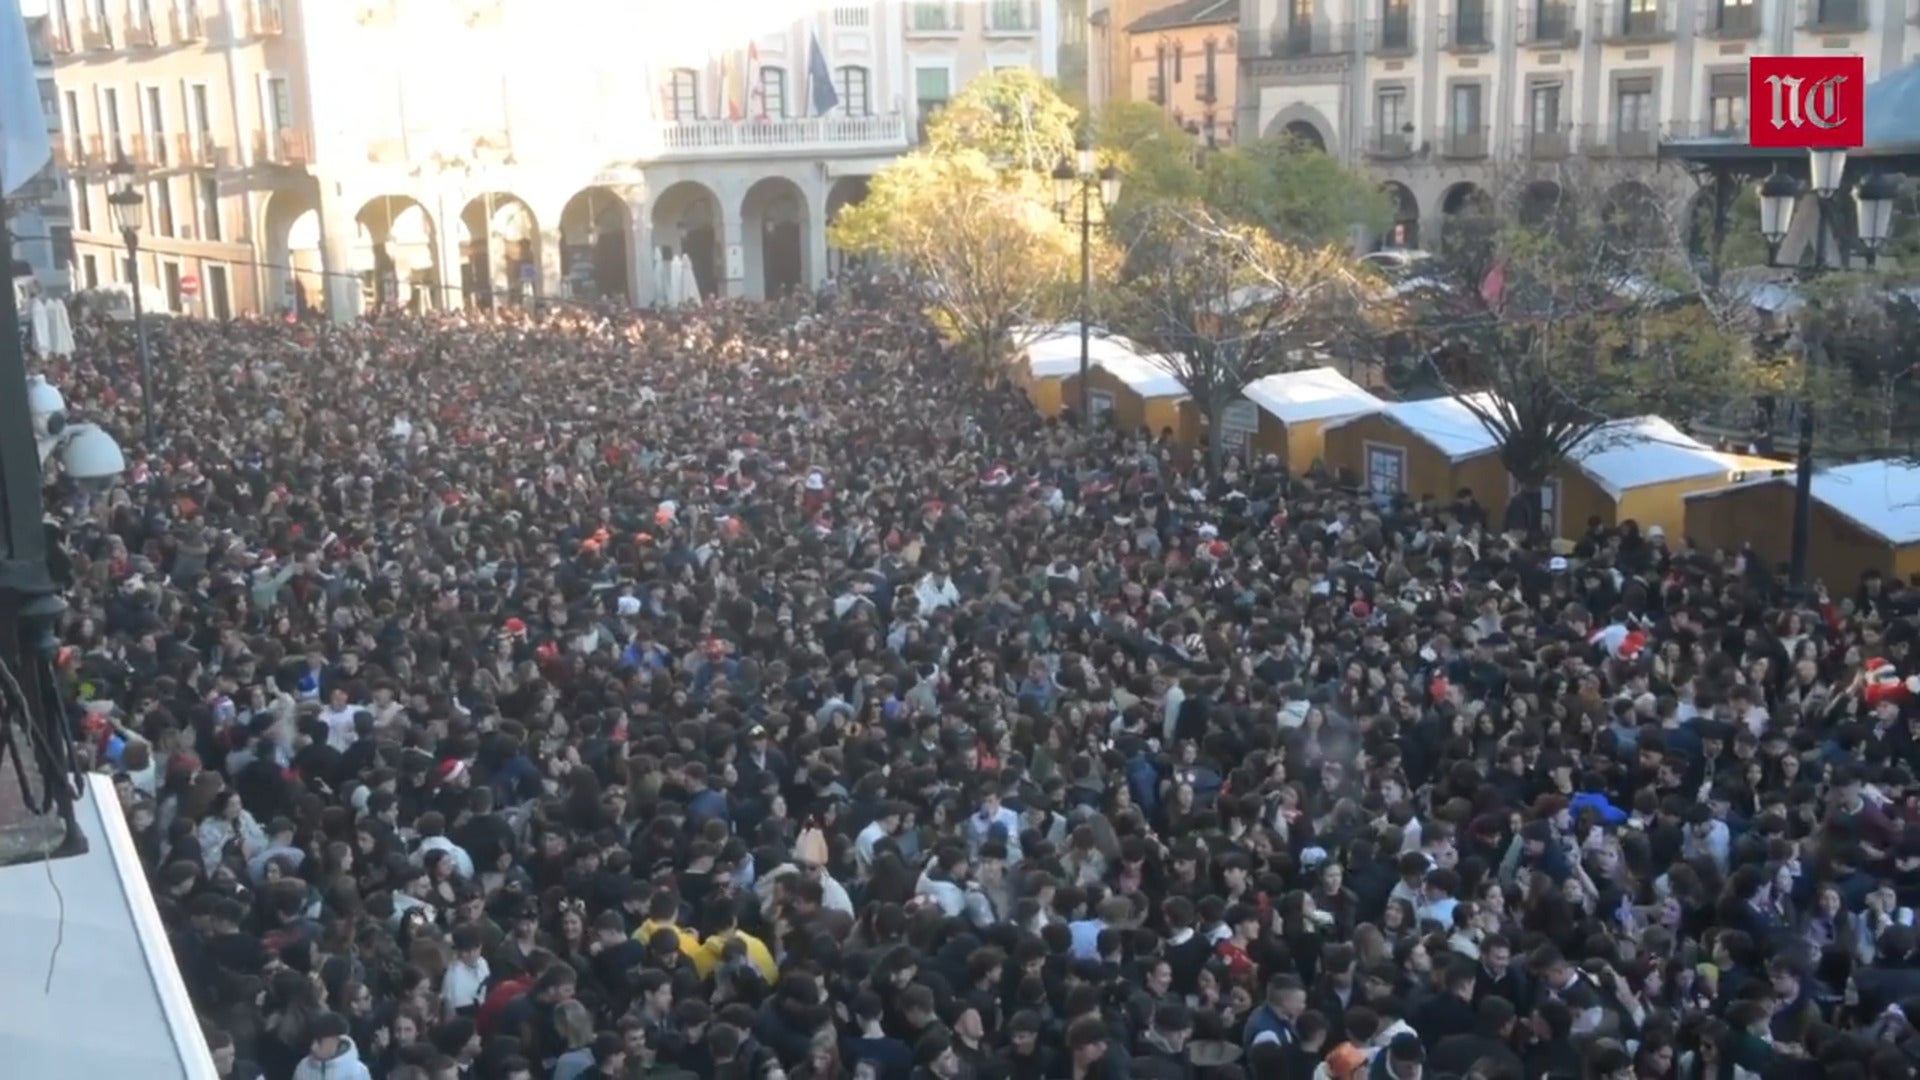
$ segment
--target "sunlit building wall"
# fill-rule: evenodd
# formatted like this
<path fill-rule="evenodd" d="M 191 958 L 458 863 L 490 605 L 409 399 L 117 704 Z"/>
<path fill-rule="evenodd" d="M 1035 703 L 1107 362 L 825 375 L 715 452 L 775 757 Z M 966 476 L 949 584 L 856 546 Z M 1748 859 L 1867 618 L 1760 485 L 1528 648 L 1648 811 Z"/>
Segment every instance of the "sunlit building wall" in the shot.
<path fill-rule="evenodd" d="M 1870 82 L 1920 56 L 1920 1 L 1899 0 L 1241 0 L 1238 135 L 1243 140 L 1288 133 L 1379 173 L 1399 204 L 1398 239 L 1432 248 L 1449 215 L 1474 205 L 1510 172 L 1549 173 L 1567 162 L 1600 162 L 1685 194 L 1693 190 L 1682 169 L 1652 170 L 1662 137 L 1746 139 L 1749 58 L 1756 55 L 1860 55 Z"/>
<path fill-rule="evenodd" d="M 938 69 L 951 90 L 998 64 L 1052 67 L 1058 36 L 1052 5 L 1026 0 L 943 5 L 961 30 L 931 35 L 923 4 L 729 0 L 705 6 L 606 0 L 49 0 L 49 22 L 64 130 L 62 150 L 75 178 L 77 263 L 104 278 L 118 277 L 118 243 L 105 200 L 113 161 L 131 160 L 147 199 L 142 278 L 163 286 L 173 307 L 214 315 L 320 306 L 340 315 L 383 305 L 438 307 L 607 296 L 650 302 L 664 286 L 666 261 L 685 254 L 705 295 L 763 296 L 819 283 L 835 269 L 826 229 L 837 208 L 864 196 L 867 176 L 911 145 Z"/>

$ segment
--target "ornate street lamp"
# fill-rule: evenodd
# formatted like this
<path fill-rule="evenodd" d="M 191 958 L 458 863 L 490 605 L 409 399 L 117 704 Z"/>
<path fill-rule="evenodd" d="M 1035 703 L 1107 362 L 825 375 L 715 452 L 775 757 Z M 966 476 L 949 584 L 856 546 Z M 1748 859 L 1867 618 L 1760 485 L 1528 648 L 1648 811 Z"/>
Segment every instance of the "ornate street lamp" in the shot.
<path fill-rule="evenodd" d="M 107 200 L 126 247 L 126 274 L 130 290 L 142 390 L 142 413 L 144 441 L 149 453 L 156 445 L 154 415 L 154 399 L 150 353 L 144 317 L 140 271 L 138 255 L 140 234 L 144 221 L 144 197 L 137 185 L 135 167 L 123 155 L 108 170 L 114 186 Z"/>

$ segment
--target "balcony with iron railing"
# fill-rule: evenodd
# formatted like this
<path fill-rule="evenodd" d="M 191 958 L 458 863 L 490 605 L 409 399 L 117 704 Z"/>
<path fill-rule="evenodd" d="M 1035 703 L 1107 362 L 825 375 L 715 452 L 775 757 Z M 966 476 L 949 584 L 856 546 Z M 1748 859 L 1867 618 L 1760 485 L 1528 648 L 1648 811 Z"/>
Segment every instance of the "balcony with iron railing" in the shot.
<path fill-rule="evenodd" d="M 1522 151 L 1530 161 L 1558 161 L 1568 159 L 1574 144 L 1572 125 L 1556 123 L 1531 125 L 1522 137 Z"/>
<path fill-rule="evenodd" d="M 247 6 L 248 29 L 252 37 L 277 37 L 284 33 L 284 13 L 281 0 L 250 0 Z"/>
<path fill-rule="evenodd" d="M 1664 125 L 1660 136 L 1663 141 L 1726 140 L 1744 143 L 1749 138 L 1745 123 L 1746 110 L 1744 100 L 1737 112 L 1738 120 L 1712 118 L 1680 122 L 1672 122 Z M 1729 118 L 1734 114 L 1729 109 Z"/>
<path fill-rule="evenodd" d="M 1702 38 L 1726 41 L 1751 40 L 1760 37 L 1762 23 L 1757 3 L 1736 3 L 1710 2 L 1701 9 L 1699 33 Z"/>
<path fill-rule="evenodd" d="M 1219 100 L 1219 76 L 1212 74 L 1203 73 L 1195 76 L 1195 99 L 1200 103 L 1209 105 L 1216 104 Z"/>
<path fill-rule="evenodd" d="M 158 43 L 157 30 L 152 20 L 138 13 L 130 13 L 122 24 L 122 39 L 128 48 L 153 49 Z"/>
<path fill-rule="evenodd" d="M 1289 22 L 1274 30 L 1268 38 L 1263 52 L 1261 42 L 1253 35 L 1243 35 L 1242 40 L 1242 56 L 1250 59 L 1267 58 L 1288 59 L 1348 54 L 1352 45 L 1352 30 L 1351 25 L 1331 20 Z"/>
<path fill-rule="evenodd" d="M 81 24 L 80 36 L 82 48 L 86 51 L 93 52 L 110 51 L 114 46 L 112 30 L 109 25 L 85 19 Z"/>
<path fill-rule="evenodd" d="M 1411 124 L 1368 127 L 1364 134 L 1363 151 L 1367 157 L 1377 161 L 1390 161 L 1403 160 L 1412 156 L 1416 148 L 1416 142 Z"/>
<path fill-rule="evenodd" d="M 965 29 L 959 5 L 941 0 L 932 3 L 927 0 L 916 0 L 909 5 L 905 30 L 908 35 L 942 35 L 958 33 Z"/>
<path fill-rule="evenodd" d="M 205 40 L 205 26 L 204 19 L 196 8 L 192 9 L 174 8 L 169 13 L 169 26 L 171 40 L 176 43 L 195 43 Z"/>
<path fill-rule="evenodd" d="M 305 130 L 291 127 L 274 132 L 255 132 L 253 138 L 253 162 L 257 165 L 272 165 L 293 168 L 301 168 L 311 163 L 311 142 Z"/>
<path fill-rule="evenodd" d="M 839 117 L 835 116 L 756 120 L 694 120 L 661 124 L 655 129 L 651 157 L 661 160 L 816 154 L 898 153 L 908 147 L 911 133 L 905 115 Z"/>
<path fill-rule="evenodd" d="M 1805 32 L 1827 34 L 1860 32 L 1870 28 L 1870 18 L 1866 0 L 1802 0 L 1800 26 Z"/>
<path fill-rule="evenodd" d="M 1487 158 L 1489 152 L 1489 135 L 1486 125 L 1470 125 L 1454 124 L 1449 126 L 1441 141 L 1441 156 L 1456 160 L 1475 160 Z"/>
<path fill-rule="evenodd" d="M 1367 47 L 1370 54 L 1377 57 L 1406 57 L 1415 53 L 1415 42 L 1412 16 L 1409 10 L 1401 8 L 1390 11 L 1380 18 L 1369 20 L 1367 26 Z"/>
<path fill-rule="evenodd" d="M 146 169 L 154 164 L 150 142 L 144 134 L 135 134 L 125 138 L 121 145 L 121 158 L 140 169 Z"/>
<path fill-rule="evenodd" d="M 1156 105 L 1165 105 L 1167 101 L 1166 86 L 1165 81 L 1160 75 L 1148 76 L 1147 84 L 1146 97 L 1149 102 Z"/>
<path fill-rule="evenodd" d="M 62 56 L 71 55 L 75 50 L 75 42 L 71 33 L 57 24 L 50 22 L 45 34 L 45 43 L 48 50 L 53 56 Z"/>
<path fill-rule="evenodd" d="M 1523 7 L 1519 14 L 1519 38 L 1522 44 L 1530 48 L 1547 49 L 1572 48 L 1580 43 L 1580 32 L 1575 17 L 1573 4 L 1542 0 Z"/>
<path fill-rule="evenodd" d="M 1614 127 L 1613 132 L 1613 157 L 1618 158 L 1657 158 L 1661 149 L 1661 134 L 1648 127 Z"/>
<path fill-rule="evenodd" d="M 212 134 L 181 133 L 174 136 L 174 165 L 184 168 L 217 168 L 226 163 L 226 155 Z"/>
<path fill-rule="evenodd" d="M 1492 47 L 1492 23 L 1490 14 L 1485 8 L 1472 5 L 1462 5 L 1452 14 L 1441 18 L 1439 26 L 1439 45 L 1445 51 L 1455 55 L 1488 52 Z"/>
<path fill-rule="evenodd" d="M 1676 36 L 1673 6 L 1665 0 L 1619 0 L 1619 2 L 1598 5 L 1595 16 L 1597 35 L 1603 43 L 1611 45 L 1632 45 L 1671 42 Z"/>

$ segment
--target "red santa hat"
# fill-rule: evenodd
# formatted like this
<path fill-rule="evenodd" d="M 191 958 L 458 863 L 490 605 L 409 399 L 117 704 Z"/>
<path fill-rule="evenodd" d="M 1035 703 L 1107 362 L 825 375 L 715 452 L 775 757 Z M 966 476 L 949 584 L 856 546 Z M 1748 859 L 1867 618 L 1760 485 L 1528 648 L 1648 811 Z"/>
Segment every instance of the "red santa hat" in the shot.
<path fill-rule="evenodd" d="M 468 770 L 466 763 L 458 759 L 451 759 L 440 763 L 435 772 L 435 781 L 442 786 L 456 783 L 465 776 Z"/>
<path fill-rule="evenodd" d="M 1875 657 L 1867 660 L 1864 667 L 1863 697 L 1869 706 L 1877 706 L 1885 701 L 1904 706 L 1920 695 L 1920 676 L 1902 679 L 1896 667 L 1886 659 Z"/>

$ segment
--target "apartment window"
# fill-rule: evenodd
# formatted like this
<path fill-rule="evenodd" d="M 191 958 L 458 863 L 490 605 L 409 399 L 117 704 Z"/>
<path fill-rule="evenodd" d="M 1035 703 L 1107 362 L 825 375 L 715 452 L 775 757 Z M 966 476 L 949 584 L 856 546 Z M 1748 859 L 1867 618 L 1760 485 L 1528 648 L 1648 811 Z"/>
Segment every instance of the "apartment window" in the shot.
<path fill-rule="evenodd" d="M 1709 87 L 1709 116 L 1712 133 L 1718 135 L 1744 133 L 1747 125 L 1747 105 L 1748 77 L 1745 72 L 1733 73 L 1716 73 L 1711 76 Z"/>
<path fill-rule="evenodd" d="M 940 32 L 959 29 L 958 20 L 950 3 L 943 0 L 932 2 L 925 0 L 918 0 L 912 4 L 910 29 L 925 32 Z"/>
<path fill-rule="evenodd" d="M 194 84 L 189 87 L 188 96 L 191 123 L 193 134 L 202 141 L 206 140 L 212 135 L 214 127 L 211 111 L 209 89 L 206 84 Z"/>
<path fill-rule="evenodd" d="M 834 74 L 834 82 L 840 98 L 840 106 L 846 116 L 871 116 L 870 85 L 870 73 L 866 67 L 849 65 L 838 68 Z"/>
<path fill-rule="evenodd" d="M 1530 90 L 1530 119 L 1531 131 L 1537 135 L 1557 133 L 1561 126 L 1561 86 L 1557 83 L 1535 84 Z"/>
<path fill-rule="evenodd" d="M 76 260 L 76 250 L 73 238 L 73 228 L 68 225 L 53 225 L 48 228 L 55 264 L 64 268 L 71 268 Z"/>
<path fill-rule="evenodd" d="M 991 29 L 1001 31 L 1023 31 L 1032 29 L 1027 0 L 990 0 L 989 15 Z"/>
<path fill-rule="evenodd" d="M 54 79 L 37 79 L 37 90 L 41 104 L 46 129 L 50 132 L 60 131 L 62 126 L 60 95 Z"/>
<path fill-rule="evenodd" d="M 918 113 L 924 118 L 938 112 L 951 98 L 952 71 L 944 67 L 922 67 L 915 70 L 915 88 Z"/>
<path fill-rule="evenodd" d="M 864 28 L 869 25 L 871 14 L 870 8 L 864 5 L 840 5 L 833 10 L 833 22 L 836 27 L 847 28 Z"/>
<path fill-rule="evenodd" d="M 1380 47 L 1387 49 L 1405 49 L 1411 44 L 1409 8 L 1405 0 L 1385 0 L 1381 10 Z"/>
<path fill-rule="evenodd" d="M 197 179 L 198 199 L 201 223 L 201 239 L 207 241 L 221 241 L 225 239 L 221 221 L 218 182 L 213 176 L 202 176 Z"/>
<path fill-rule="evenodd" d="M 215 265 L 207 267 L 206 293 L 212 317 L 223 322 L 232 319 L 231 295 L 227 267 Z"/>
<path fill-rule="evenodd" d="M 1655 125 L 1652 80 L 1644 78 L 1620 79 L 1616 88 L 1616 129 L 1620 132 L 1651 132 Z"/>
<path fill-rule="evenodd" d="M 151 5 L 151 0 L 137 0 L 135 11 L 137 24 L 142 30 L 151 30 L 154 26 Z"/>
<path fill-rule="evenodd" d="M 176 261 L 168 260 L 161 264 L 163 282 L 169 310 L 179 312 L 182 308 L 182 299 L 181 284 L 182 272 L 180 264 Z"/>
<path fill-rule="evenodd" d="M 1314 0 L 1291 0 L 1288 7 L 1288 23 L 1290 30 L 1298 31 L 1310 29 L 1313 18 Z"/>
<path fill-rule="evenodd" d="M 93 290 L 100 288 L 100 277 L 97 257 L 92 254 L 87 254 L 80 257 L 81 275 L 84 289 Z"/>
<path fill-rule="evenodd" d="M 1390 139 L 1395 138 L 1400 134 L 1410 115 L 1407 105 L 1407 95 L 1405 89 L 1398 87 L 1378 89 L 1375 99 L 1375 125 L 1382 138 Z"/>
<path fill-rule="evenodd" d="M 1818 0 L 1816 18 L 1819 26 L 1850 26 L 1864 23 L 1860 0 Z"/>
<path fill-rule="evenodd" d="M 294 115 L 291 86 L 285 77 L 272 77 L 267 80 L 268 107 L 271 132 L 277 136 L 294 127 Z"/>
<path fill-rule="evenodd" d="M 761 67 L 759 71 L 759 115 L 764 118 L 778 119 L 787 117 L 786 70 L 779 67 Z"/>
<path fill-rule="evenodd" d="M 1484 0 L 1459 0 L 1456 7 L 1456 26 L 1454 40 L 1459 46 L 1480 46 L 1488 43 L 1488 17 Z"/>
<path fill-rule="evenodd" d="M 93 217 L 89 185 L 85 180 L 76 178 L 71 180 L 69 199 L 74 220 L 81 232 L 93 232 Z"/>
<path fill-rule="evenodd" d="M 53 16 L 58 37 L 69 49 L 72 45 L 71 22 L 66 0 L 56 0 L 53 9 Z"/>
<path fill-rule="evenodd" d="M 1204 83 L 1202 94 L 1204 100 L 1212 100 L 1217 94 L 1217 67 L 1218 45 L 1214 40 L 1207 40 L 1204 45 Z"/>
<path fill-rule="evenodd" d="M 100 106 L 103 126 L 109 152 L 118 155 L 124 153 L 123 135 L 120 116 L 118 88 L 107 87 L 101 89 Z"/>
<path fill-rule="evenodd" d="M 153 208 L 153 219 L 151 224 L 156 236 L 171 238 L 177 236 L 172 195 L 172 184 L 166 180 L 161 180 L 152 184 L 149 196 L 149 201 Z"/>
<path fill-rule="evenodd" d="M 1169 51 L 1172 63 L 1172 81 L 1177 84 L 1183 81 L 1183 50 L 1180 42 L 1176 41 L 1171 44 Z"/>
<path fill-rule="evenodd" d="M 1535 6 L 1535 27 L 1534 40 L 1546 42 L 1563 40 L 1567 38 L 1570 28 L 1570 19 L 1568 6 L 1560 0 L 1538 0 Z"/>
<path fill-rule="evenodd" d="M 700 94 L 700 75 L 694 69 L 680 68 L 671 72 L 669 82 L 668 107 L 669 119 L 677 123 L 701 119 Z"/>
<path fill-rule="evenodd" d="M 1714 9 L 1716 29 L 1732 32 L 1747 31 L 1758 27 L 1754 0 L 1716 0 Z"/>
<path fill-rule="evenodd" d="M 98 32 L 105 33 L 110 25 L 109 6 L 107 0 L 93 0 L 92 9 L 92 19 Z"/>
<path fill-rule="evenodd" d="M 1476 83 L 1462 83 L 1454 86 L 1451 93 L 1450 123 L 1452 131 L 1458 135 L 1475 135 L 1481 130 L 1481 86 Z"/>
<path fill-rule="evenodd" d="M 145 88 L 145 120 L 152 161 L 158 165 L 166 165 L 168 161 L 168 152 L 163 95 L 160 87 L 150 86 Z"/>
<path fill-rule="evenodd" d="M 64 93 L 64 131 L 69 149 L 76 151 L 85 145 L 85 128 L 77 91 L 67 89 Z"/>

